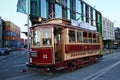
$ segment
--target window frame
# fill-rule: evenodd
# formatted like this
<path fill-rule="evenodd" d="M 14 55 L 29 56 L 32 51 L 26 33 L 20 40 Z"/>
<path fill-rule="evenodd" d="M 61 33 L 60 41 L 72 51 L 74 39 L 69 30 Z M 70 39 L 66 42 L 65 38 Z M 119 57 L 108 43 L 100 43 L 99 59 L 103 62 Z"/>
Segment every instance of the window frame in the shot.
<path fill-rule="evenodd" d="M 72 30 L 69 30 L 68 33 L 69 39 L 69 43 L 75 43 L 76 41 L 76 31 Z M 74 38 L 73 40 L 70 36 L 71 32 L 70 31 L 74 32 Z M 73 35 L 73 34 L 72 33 L 72 35 Z"/>

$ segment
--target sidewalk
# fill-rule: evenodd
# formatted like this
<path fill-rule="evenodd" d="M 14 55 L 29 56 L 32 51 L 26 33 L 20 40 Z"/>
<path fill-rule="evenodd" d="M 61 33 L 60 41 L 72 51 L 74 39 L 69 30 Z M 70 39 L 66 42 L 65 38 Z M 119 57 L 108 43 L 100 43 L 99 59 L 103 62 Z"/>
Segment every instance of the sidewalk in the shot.
<path fill-rule="evenodd" d="M 111 54 L 116 52 L 120 52 L 120 49 L 115 49 L 117 50 L 102 50 L 102 54 L 104 55 Z"/>

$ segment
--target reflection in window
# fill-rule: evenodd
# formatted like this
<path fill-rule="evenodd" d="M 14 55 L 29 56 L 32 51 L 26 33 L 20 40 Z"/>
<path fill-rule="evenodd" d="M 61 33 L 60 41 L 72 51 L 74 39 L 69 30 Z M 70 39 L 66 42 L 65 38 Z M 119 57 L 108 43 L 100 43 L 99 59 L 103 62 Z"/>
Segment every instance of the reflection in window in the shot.
<path fill-rule="evenodd" d="M 40 45 L 40 30 L 36 30 L 34 31 L 33 32 L 33 45 Z"/>
<path fill-rule="evenodd" d="M 52 30 L 50 29 L 43 29 L 42 32 L 42 37 L 43 45 L 47 45 L 51 44 L 51 36 Z"/>
<path fill-rule="evenodd" d="M 75 42 L 75 31 L 69 31 L 69 42 Z"/>

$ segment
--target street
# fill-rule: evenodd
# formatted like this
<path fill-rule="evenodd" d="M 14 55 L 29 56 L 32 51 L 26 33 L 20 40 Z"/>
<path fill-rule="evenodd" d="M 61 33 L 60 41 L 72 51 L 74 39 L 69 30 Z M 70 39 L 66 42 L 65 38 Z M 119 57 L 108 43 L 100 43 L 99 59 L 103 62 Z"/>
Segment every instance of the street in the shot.
<path fill-rule="evenodd" d="M 23 68 L 25 70 L 27 70 L 27 68 L 25 64 L 27 60 L 27 52 L 25 51 L 13 51 L 15 52 L 11 52 L 10 55 L 5 55 L 4 58 L 0 59 L 0 80 L 119 80 L 120 78 L 120 51 L 109 54 L 104 55 L 102 59 L 98 60 L 97 61 L 95 64 L 93 64 L 74 70 L 76 71 L 68 72 L 63 72 L 63 71 L 52 73 L 54 74 L 44 74 L 40 72 L 31 72 L 33 71 L 22 72 Z"/>

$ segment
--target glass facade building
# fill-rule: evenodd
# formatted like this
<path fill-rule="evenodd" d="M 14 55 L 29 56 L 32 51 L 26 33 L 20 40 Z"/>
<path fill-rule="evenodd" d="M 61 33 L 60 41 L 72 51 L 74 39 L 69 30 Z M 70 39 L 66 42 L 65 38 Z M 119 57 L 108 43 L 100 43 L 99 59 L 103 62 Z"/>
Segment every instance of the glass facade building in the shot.
<path fill-rule="evenodd" d="M 76 20 L 84 21 L 84 22 L 88 23 L 92 26 L 95 26 L 96 27 L 98 32 L 102 33 L 102 16 L 100 12 L 94 8 L 92 7 L 88 4 L 82 0 L 30 0 L 30 14 L 33 15 L 42 17 L 47 19 L 54 18 L 61 18 L 71 20 L 71 19 Z"/>

